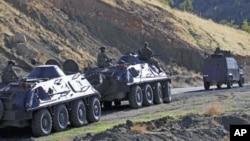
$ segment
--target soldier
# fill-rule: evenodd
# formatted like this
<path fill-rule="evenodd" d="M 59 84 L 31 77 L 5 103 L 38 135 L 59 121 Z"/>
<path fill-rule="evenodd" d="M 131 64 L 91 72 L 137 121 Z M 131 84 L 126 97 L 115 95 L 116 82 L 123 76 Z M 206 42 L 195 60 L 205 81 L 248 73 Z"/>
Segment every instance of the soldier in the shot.
<path fill-rule="evenodd" d="M 112 59 L 111 59 L 105 54 L 105 50 L 106 48 L 107 47 L 104 46 L 100 47 L 100 52 L 97 57 L 97 66 L 103 68 L 103 67 L 107 67 L 111 65 L 110 63 Z"/>
<path fill-rule="evenodd" d="M 154 54 L 153 56 L 153 52 L 149 47 L 149 43 L 147 42 L 145 42 L 144 45 L 145 46 L 138 51 L 139 55 L 139 59 L 140 59 L 150 64 L 152 64 L 157 67 L 157 68 L 159 71 L 159 73 L 162 72 L 162 71 L 159 64 L 157 60 L 153 58 Z"/>
<path fill-rule="evenodd" d="M 8 65 L 3 69 L 1 78 L 3 83 L 5 84 L 9 84 L 8 83 L 16 81 L 18 78 L 16 73 L 12 67 L 15 65 L 15 62 L 11 60 L 9 62 L 8 60 Z"/>

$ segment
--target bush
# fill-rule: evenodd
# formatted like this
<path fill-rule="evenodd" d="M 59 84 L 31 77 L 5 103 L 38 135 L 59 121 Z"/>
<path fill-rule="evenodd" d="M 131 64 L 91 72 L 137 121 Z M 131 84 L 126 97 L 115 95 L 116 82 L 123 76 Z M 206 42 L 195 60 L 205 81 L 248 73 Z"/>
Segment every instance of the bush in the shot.
<path fill-rule="evenodd" d="M 206 108 L 204 114 L 209 115 L 219 115 L 225 112 L 224 111 L 224 110 L 219 103 L 220 102 L 211 101 L 213 102 L 209 104 Z"/>
<path fill-rule="evenodd" d="M 174 4 L 174 0 L 159 0 L 160 2 L 166 5 L 173 6 Z"/>
<path fill-rule="evenodd" d="M 250 25 L 246 19 L 244 20 L 243 20 L 241 28 L 243 28 L 241 29 L 247 32 L 250 33 Z"/>
<path fill-rule="evenodd" d="M 192 6 L 193 0 L 186 0 L 180 4 L 181 9 L 185 11 L 192 12 L 193 10 L 193 4 Z"/>
<path fill-rule="evenodd" d="M 228 21 L 224 20 L 223 19 L 220 23 L 224 25 L 226 25 L 230 27 L 232 27 L 238 29 L 239 27 L 240 26 L 236 25 L 234 20 Z"/>

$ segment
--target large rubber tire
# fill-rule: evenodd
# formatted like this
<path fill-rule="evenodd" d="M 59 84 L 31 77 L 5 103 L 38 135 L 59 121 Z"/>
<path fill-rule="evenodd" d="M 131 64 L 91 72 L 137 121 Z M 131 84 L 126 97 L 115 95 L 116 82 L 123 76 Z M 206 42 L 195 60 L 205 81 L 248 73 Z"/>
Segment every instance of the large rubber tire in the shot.
<path fill-rule="evenodd" d="M 0 120 L 1 120 L 3 115 L 4 109 L 2 101 L 0 99 Z"/>
<path fill-rule="evenodd" d="M 71 110 L 69 116 L 70 121 L 71 125 L 75 127 L 79 127 L 84 125 L 86 121 L 86 108 L 84 102 L 81 100 L 76 100 L 78 101 L 74 101 L 72 104 Z"/>
<path fill-rule="evenodd" d="M 152 88 L 149 84 L 147 84 L 144 86 L 143 97 L 143 103 L 141 103 L 145 106 L 149 106 L 153 104 L 153 100 L 154 96 Z"/>
<path fill-rule="evenodd" d="M 221 83 L 217 83 L 217 85 L 216 85 L 218 89 L 221 89 L 222 84 Z"/>
<path fill-rule="evenodd" d="M 65 105 L 63 104 L 59 105 L 58 104 L 55 108 L 55 112 L 52 118 L 53 124 L 52 128 L 53 128 L 54 131 L 59 132 L 57 131 L 62 131 L 66 129 L 68 125 L 69 119 L 68 111 Z"/>
<path fill-rule="evenodd" d="M 38 137 L 39 136 L 44 136 L 50 134 L 52 129 L 52 120 L 50 112 L 46 109 L 42 109 L 37 111 L 36 111 L 33 116 L 31 125 L 32 131 L 34 135 L 34 136 Z"/>
<path fill-rule="evenodd" d="M 101 117 L 101 107 L 99 99 L 96 97 L 91 97 L 89 100 L 89 105 L 87 107 L 87 117 L 86 117 L 88 122 L 90 123 L 99 121 Z"/>
<path fill-rule="evenodd" d="M 170 103 L 172 101 L 171 94 L 171 87 L 169 82 L 166 82 L 164 87 L 163 88 L 163 102 L 166 103 Z"/>
<path fill-rule="evenodd" d="M 111 107 L 112 109 L 112 101 L 103 101 L 103 104 L 104 108 L 110 109 Z"/>
<path fill-rule="evenodd" d="M 121 101 L 114 101 L 115 106 L 120 106 L 121 105 Z"/>
<path fill-rule="evenodd" d="M 243 87 L 244 79 L 241 75 L 238 82 L 239 87 Z"/>
<path fill-rule="evenodd" d="M 210 86 L 210 83 L 209 82 L 205 82 L 204 80 L 204 86 L 205 90 L 209 90 Z"/>
<path fill-rule="evenodd" d="M 227 81 L 227 88 L 230 89 L 232 87 L 233 83 L 233 78 L 231 77 L 229 77 Z"/>
<path fill-rule="evenodd" d="M 142 91 L 140 86 L 136 85 L 134 86 L 132 86 L 131 93 L 129 95 L 129 103 L 132 108 L 138 108 L 142 107 L 143 97 Z"/>
<path fill-rule="evenodd" d="M 157 81 L 156 86 L 154 92 L 154 104 L 159 104 L 163 103 L 163 98 L 162 87 L 160 83 L 158 82 Z"/>

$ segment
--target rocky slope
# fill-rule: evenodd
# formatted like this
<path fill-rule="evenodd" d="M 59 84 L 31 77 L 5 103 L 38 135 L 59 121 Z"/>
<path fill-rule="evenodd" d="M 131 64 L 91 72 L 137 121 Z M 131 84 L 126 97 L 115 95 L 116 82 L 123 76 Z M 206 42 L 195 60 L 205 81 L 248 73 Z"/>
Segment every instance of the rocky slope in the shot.
<path fill-rule="evenodd" d="M 192 76 L 191 71 L 200 72 L 202 69 L 204 53 L 210 53 L 217 47 L 226 50 L 230 50 L 240 61 L 248 66 L 250 62 L 249 58 L 250 52 L 250 35 L 242 31 L 219 25 L 209 20 L 205 20 L 190 14 L 172 9 L 156 0 L 48 0 L 44 1 L 22 0 L 0 0 L 0 55 L 1 69 L 7 60 L 12 59 L 16 60 L 18 64 L 22 65 L 28 68 L 32 67 L 29 61 L 30 58 L 35 58 L 42 64 L 48 59 L 52 58 L 62 62 L 66 59 L 75 59 L 82 69 L 88 65 L 95 66 L 95 57 L 101 45 L 106 45 L 108 48 L 108 55 L 114 58 L 129 51 L 136 51 L 142 46 L 144 41 L 148 41 L 156 54 L 164 54 L 157 57 L 167 69 L 173 59 L 179 68 L 175 70 L 176 74 Z M 205 140 L 209 139 L 214 140 L 228 138 L 228 124 L 226 121 L 249 124 L 249 90 L 236 89 L 236 91 L 220 92 L 210 91 L 206 94 L 202 91 L 198 92 L 199 96 L 195 94 L 192 97 L 185 92 L 184 97 L 178 97 L 169 105 L 158 105 L 135 110 L 130 110 L 126 109 L 120 113 L 111 114 L 118 111 L 112 111 L 108 114 L 104 114 L 101 122 L 113 122 L 114 117 L 121 122 L 121 120 L 128 120 L 126 124 L 123 124 L 100 134 L 84 134 L 70 138 L 73 140 L 88 140 L 104 138 L 111 140 L 121 139 L 128 140 L 166 140 L 166 138 L 174 140 L 193 140 L 200 139 Z M 218 100 L 227 111 L 222 117 L 204 116 L 194 114 L 186 116 L 177 120 L 167 117 L 147 123 L 138 123 L 131 121 L 145 117 L 145 113 L 150 113 L 154 115 L 161 110 L 171 112 L 167 114 L 196 110 L 203 107 L 215 99 Z M 28 131 L 21 129 L 22 132 L 13 140 L 34 140 Z M 183 79 L 178 80 L 179 86 L 183 86 L 187 83 L 194 83 L 194 85 L 201 85 L 192 78 L 183 80 Z M 4 134 L 6 130 L 1 130 L 0 137 L 6 139 L 14 139 L 11 129 L 9 134 Z M 81 130 L 87 130 L 90 128 L 95 128 L 95 124 L 91 126 L 82 127 Z M 49 140 L 57 134 L 52 134 L 43 140 Z M 132 114 L 129 121 L 127 114 Z M 22 70 L 17 68 L 19 73 L 23 73 Z M 123 116 L 122 118 L 117 118 L 116 115 Z M 240 109 L 243 114 L 236 111 Z M 59 133 L 64 135 L 67 131 Z M 65 138 L 59 138 L 56 140 L 62 140 Z M 227 112 L 235 112 L 232 114 Z"/>
<path fill-rule="evenodd" d="M 26 0 L 17 1 L 13 0 L 0 0 L 0 6 L 1 10 L 0 19 L 1 34 L 0 35 L 1 43 L 0 47 L 1 51 L 1 62 L 5 62 L 9 59 L 15 59 L 19 63 L 26 66 L 30 66 L 29 58 L 36 58 L 39 62 L 44 63 L 48 58 L 52 58 L 62 62 L 66 59 L 75 59 L 82 69 L 90 65 L 95 66 L 95 57 L 101 44 L 108 46 L 108 54 L 116 60 L 120 55 L 130 51 L 136 52 L 142 46 L 144 41 L 148 41 L 156 54 L 159 54 L 158 58 L 167 71 L 173 61 L 180 67 L 197 72 L 201 72 L 203 64 L 204 53 L 210 53 L 217 47 L 227 50 L 231 50 L 243 62 L 249 63 L 248 55 L 250 54 L 249 48 L 250 40 L 247 33 L 216 24 L 210 21 L 200 19 L 197 17 L 187 13 L 174 10 L 156 0 L 134 0 L 124 0 L 120 1 L 112 0 L 104 0 L 100 1 L 94 0 L 75 0 L 71 1 L 61 0 L 36 1 Z M 13 36 L 18 34 L 26 36 L 27 40 L 22 48 L 16 45 L 20 43 L 13 43 Z M 22 52 L 30 52 L 22 54 L 21 50 L 26 50 Z"/>

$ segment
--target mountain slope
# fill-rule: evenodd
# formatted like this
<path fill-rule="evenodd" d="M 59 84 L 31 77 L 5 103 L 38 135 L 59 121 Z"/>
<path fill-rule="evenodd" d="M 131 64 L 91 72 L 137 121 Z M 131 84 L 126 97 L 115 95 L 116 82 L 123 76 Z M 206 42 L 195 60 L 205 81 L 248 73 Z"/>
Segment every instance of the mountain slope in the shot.
<path fill-rule="evenodd" d="M 233 22 L 233 24 L 242 25 L 243 20 L 247 19 L 249 23 L 250 21 L 250 17 L 249 13 L 250 11 L 249 7 L 250 5 L 250 1 L 246 0 L 205 0 L 207 1 L 201 0 L 192 0 L 192 4 L 193 8 L 192 12 L 193 12 L 200 16 L 201 17 L 208 19 L 212 19 L 214 21 L 219 23 L 220 22 L 225 21 L 229 22 Z M 186 0 L 172 0 L 174 1 L 172 6 L 176 8 L 181 9 L 181 7 L 182 3 Z"/>
<path fill-rule="evenodd" d="M 96 61 L 95 57 L 98 52 L 101 45 L 105 45 L 109 48 L 107 54 L 116 59 L 122 54 L 130 51 L 135 52 L 143 45 L 143 42 L 148 41 L 151 47 L 158 56 L 157 57 L 167 69 L 172 61 L 175 61 L 177 65 L 198 72 L 202 71 L 204 53 L 211 53 L 217 46 L 222 49 L 229 50 L 244 62 L 248 62 L 248 57 L 250 53 L 250 37 L 247 33 L 224 26 L 216 24 L 211 21 L 202 19 L 190 14 L 172 9 L 156 0 L 124 0 L 120 1 L 112 0 L 103 0 L 99 1 L 95 0 L 71 0 L 73 1 L 61 0 L 35 1 L 25 0 L 20 1 L 10 0 L 6 1 L 0 0 L 0 9 L 1 7 L 0 22 L 1 32 L 0 39 L 2 40 L 1 51 L 1 56 L 7 56 L 1 59 L 3 62 L 10 58 L 16 59 L 18 62 L 29 66 L 28 58 L 36 57 L 42 63 L 51 58 L 57 59 L 60 63 L 67 59 L 75 59 L 81 68 L 86 67 L 88 63 L 94 66 Z M 10 45 L 10 38 L 17 33 L 24 34 L 27 38 L 27 47 L 34 52 L 32 56 L 15 55 L 16 48 Z"/>

